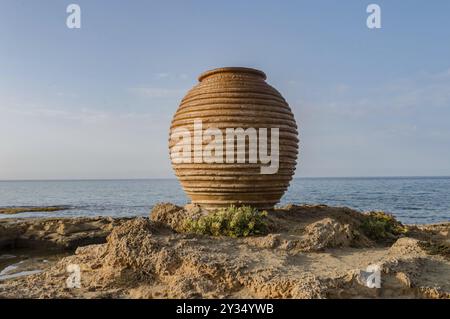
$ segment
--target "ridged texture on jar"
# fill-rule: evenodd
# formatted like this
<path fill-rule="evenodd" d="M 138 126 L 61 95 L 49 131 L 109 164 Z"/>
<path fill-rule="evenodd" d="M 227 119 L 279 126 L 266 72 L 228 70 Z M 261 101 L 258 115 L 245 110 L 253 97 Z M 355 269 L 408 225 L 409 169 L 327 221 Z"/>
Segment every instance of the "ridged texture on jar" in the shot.
<path fill-rule="evenodd" d="M 172 121 L 170 134 L 176 128 L 182 127 L 188 129 L 191 133 L 193 145 L 194 120 L 202 120 L 203 131 L 209 128 L 219 128 L 222 132 L 224 145 L 223 150 L 223 163 L 194 163 L 193 154 L 191 163 L 175 163 L 172 159 L 172 167 L 184 190 L 193 202 L 207 209 L 214 209 L 231 205 L 248 205 L 259 208 L 270 209 L 279 201 L 287 189 L 294 174 L 298 152 L 298 135 L 296 122 L 288 104 L 278 91 L 265 82 L 266 77 L 264 73 L 255 69 L 231 67 L 212 70 L 204 73 L 199 77 L 199 84 L 192 88 L 183 99 Z M 225 156 L 226 128 L 255 128 L 257 132 L 262 128 L 266 128 L 269 133 L 271 128 L 279 128 L 279 168 L 275 174 L 261 174 L 261 163 L 252 164 L 248 163 L 248 139 L 246 139 L 246 163 L 226 163 Z M 173 147 L 179 140 L 169 140 L 169 150 Z M 270 133 L 268 139 L 268 150 L 270 150 Z M 195 149 L 192 145 L 192 154 Z"/>

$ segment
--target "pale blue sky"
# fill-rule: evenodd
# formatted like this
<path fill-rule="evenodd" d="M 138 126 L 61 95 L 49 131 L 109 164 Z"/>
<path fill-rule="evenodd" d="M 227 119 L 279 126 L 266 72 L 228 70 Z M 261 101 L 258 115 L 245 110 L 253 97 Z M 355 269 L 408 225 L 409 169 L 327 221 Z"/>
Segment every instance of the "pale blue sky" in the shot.
<path fill-rule="evenodd" d="M 450 175 L 450 1 L 278 1 L 81 1 L 45 0 L 35 1 L 1 0 L 0 5 L 0 179 L 123 178 L 173 177 L 167 152 L 168 129 L 171 118 L 185 92 L 196 83 L 199 74 L 208 69 L 224 66 L 247 66 L 265 70 L 269 82 L 285 96 L 294 112 L 300 129 L 301 150 L 297 176 L 369 176 Z M 380 4 L 382 11 L 382 30 L 369 30 L 366 26 L 366 6 L 371 3 Z M 82 29 L 73 31 L 66 27 L 66 5 L 78 3 L 82 10 Z"/>

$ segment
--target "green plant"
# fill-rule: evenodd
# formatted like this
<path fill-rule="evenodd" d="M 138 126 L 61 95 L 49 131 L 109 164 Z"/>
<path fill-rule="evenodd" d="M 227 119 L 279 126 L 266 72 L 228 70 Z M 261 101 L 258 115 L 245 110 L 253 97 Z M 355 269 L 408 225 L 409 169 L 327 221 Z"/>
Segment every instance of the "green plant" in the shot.
<path fill-rule="evenodd" d="M 360 228 L 365 235 L 371 239 L 376 240 L 394 239 L 403 234 L 407 232 L 407 228 L 395 219 L 392 215 L 379 211 L 375 211 L 369 213 L 365 216 Z"/>
<path fill-rule="evenodd" d="M 267 211 L 258 211 L 258 210 L 249 206 L 245 206 L 237 207 L 232 205 L 232 206 L 218 210 L 207 215 L 202 216 L 197 219 L 189 219 L 185 221 L 185 230 L 192 233 L 216 236 L 243 237 L 254 235 L 262 235 L 268 233 L 267 224 Z"/>

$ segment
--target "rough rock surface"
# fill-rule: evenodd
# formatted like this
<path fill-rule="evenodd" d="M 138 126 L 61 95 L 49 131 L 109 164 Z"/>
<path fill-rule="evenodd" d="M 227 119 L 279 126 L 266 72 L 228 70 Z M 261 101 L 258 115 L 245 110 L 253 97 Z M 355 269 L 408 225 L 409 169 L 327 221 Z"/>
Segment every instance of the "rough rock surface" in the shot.
<path fill-rule="evenodd" d="M 399 238 L 392 244 L 374 242 L 357 231 L 365 215 L 350 209 L 323 206 L 288 206 L 269 213 L 271 233 L 265 236 L 246 238 L 219 238 L 181 233 L 174 230 L 180 225 L 180 219 L 191 213 L 194 217 L 203 213 L 191 207 L 183 208 L 169 204 L 156 206 L 150 218 L 136 218 L 114 225 L 106 243 L 81 247 L 71 256 L 65 257 L 42 273 L 0 283 L 0 297 L 17 297 L 45 298 L 56 297 L 109 298 L 338 298 L 366 297 L 450 298 L 450 260 L 445 254 L 431 254 L 423 242 L 423 237 L 444 244 L 449 238 L 450 223 L 421 230 L 416 226 L 407 237 Z M 381 272 L 382 289 L 372 289 L 365 285 L 364 272 L 369 265 L 377 265 Z M 73 289 L 66 288 L 67 268 L 71 264 L 79 265 L 81 270 L 81 288 Z"/>
<path fill-rule="evenodd" d="M 195 219 L 199 217 L 208 213 L 198 205 L 192 204 L 187 204 L 184 208 L 170 203 L 159 203 L 154 206 L 150 215 L 151 220 L 168 226 L 174 230 L 179 232 L 183 231 L 184 224 L 184 220 L 187 218 Z"/>
<path fill-rule="evenodd" d="M 9 248 L 49 248 L 72 249 L 85 245 L 105 242 L 106 238 L 114 227 L 119 225 L 128 219 L 124 218 L 98 217 L 89 218 L 84 217 L 79 217 L 75 218 L 45 218 L 23 219 L 0 219 L 0 249 Z"/>
<path fill-rule="evenodd" d="M 70 206 L 43 206 L 39 207 L 35 206 L 15 206 L 11 207 L 0 207 L 0 214 L 12 215 L 27 212 L 52 212 L 71 209 L 70 208 Z"/>

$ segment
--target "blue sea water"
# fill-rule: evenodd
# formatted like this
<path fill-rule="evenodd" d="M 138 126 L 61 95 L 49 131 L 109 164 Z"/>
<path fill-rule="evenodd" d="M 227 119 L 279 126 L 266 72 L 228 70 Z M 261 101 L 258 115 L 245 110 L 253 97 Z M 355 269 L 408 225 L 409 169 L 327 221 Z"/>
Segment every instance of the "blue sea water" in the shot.
<path fill-rule="evenodd" d="M 0 181 L 0 207 L 11 206 L 41 206 L 64 205 L 70 206 L 69 210 L 57 212 L 23 213 L 12 216 L 0 215 L 0 218 L 13 217 L 43 217 L 56 216 L 60 217 L 81 216 L 147 216 L 156 202 L 170 202 L 182 205 L 189 202 L 176 179 L 144 179 L 142 180 L 78 180 L 56 181 Z M 378 178 L 298 178 L 293 180 L 289 189 L 279 204 L 292 203 L 301 204 L 306 203 L 310 204 L 319 203 L 337 206 L 346 206 L 363 211 L 372 210 L 382 210 L 392 213 L 401 221 L 407 223 L 431 223 L 450 221 L 450 177 L 380 177 Z"/>

